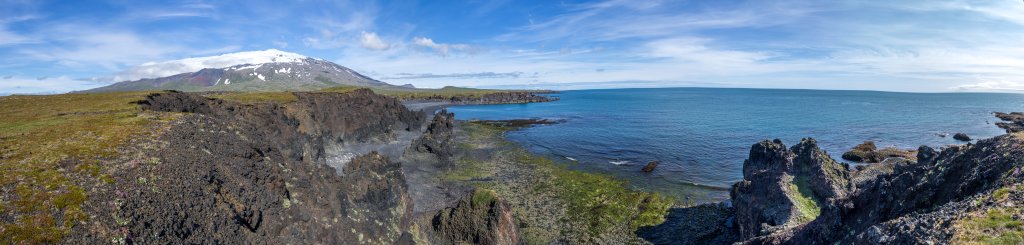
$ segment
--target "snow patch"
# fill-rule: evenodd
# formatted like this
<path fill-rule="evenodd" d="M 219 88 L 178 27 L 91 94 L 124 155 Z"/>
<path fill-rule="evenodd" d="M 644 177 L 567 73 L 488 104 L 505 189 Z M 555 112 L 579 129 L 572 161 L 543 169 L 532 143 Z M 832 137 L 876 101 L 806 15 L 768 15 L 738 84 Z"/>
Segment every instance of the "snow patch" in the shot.
<path fill-rule="evenodd" d="M 265 77 L 261 74 L 256 74 L 257 78 L 261 80 L 265 81 Z"/>
<path fill-rule="evenodd" d="M 297 54 L 274 49 L 232 53 L 214 56 L 189 58 L 184 59 L 160 62 L 150 62 L 134 67 L 110 78 L 114 81 L 121 81 L 163 77 L 190 72 L 195 72 L 207 68 L 213 68 L 217 69 L 233 67 L 236 70 L 256 68 L 263 64 L 272 63 L 297 63 L 304 62 L 309 57 Z M 240 67 L 234 66 L 247 65 Z"/>
<path fill-rule="evenodd" d="M 224 83 L 225 85 L 229 85 L 230 83 L 230 79 L 225 79 Z"/>

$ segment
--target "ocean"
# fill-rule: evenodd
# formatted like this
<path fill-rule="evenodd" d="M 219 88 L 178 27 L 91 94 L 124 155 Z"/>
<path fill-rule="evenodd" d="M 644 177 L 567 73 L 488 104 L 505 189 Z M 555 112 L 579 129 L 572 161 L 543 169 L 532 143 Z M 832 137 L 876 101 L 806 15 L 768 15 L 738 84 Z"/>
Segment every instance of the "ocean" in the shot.
<path fill-rule="evenodd" d="M 991 93 L 897 93 L 891 92 L 759 89 L 706 88 L 646 88 L 566 91 L 551 96 L 560 97 L 559 101 L 547 103 L 457 106 L 449 108 L 459 120 L 486 119 L 542 118 L 565 121 L 557 124 L 531 127 L 507 133 L 507 138 L 522 145 L 534 153 L 550 156 L 573 169 L 610 174 L 616 178 L 627 181 L 634 189 L 657 192 L 695 203 L 723 200 L 728 197 L 727 190 L 733 183 L 742 179 L 742 166 L 752 144 L 765 139 L 781 139 L 788 147 L 807 137 L 812 137 L 836 160 L 843 161 L 839 156 L 845 151 L 866 140 L 873 140 L 880 147 L 916 148 L 921 145 L 936 147 L 960 143 L 951 138 L 953 133 L 963 132 L 978 140 L 1005 133 L 992 123 L 1000 121 L 991 114 L 996 111 L 1024 111 L 1024 95 Z M 644 173 L 640 170 L 648 161 L 661 161 L 654 173 Z"/>

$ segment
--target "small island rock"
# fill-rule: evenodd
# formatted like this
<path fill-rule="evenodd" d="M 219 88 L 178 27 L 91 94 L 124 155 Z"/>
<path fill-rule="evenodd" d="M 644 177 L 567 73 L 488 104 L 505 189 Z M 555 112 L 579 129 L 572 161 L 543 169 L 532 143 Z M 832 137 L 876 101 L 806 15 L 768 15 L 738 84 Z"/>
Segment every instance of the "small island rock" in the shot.
<path fill-rule="evenodd" d="M 963 133 L 957 133 L 952 137 L 955 139 L 961 141 L 971 141 L 971 138 L 967 135 Z"/>
<path fill-rule="evenodd" d="M 651 172 L 657 167 L 660 162 L 658 161 L 652 161 L 650 162 L 642 168 L 642 171 L 646 173 L 650 173 Z"/>

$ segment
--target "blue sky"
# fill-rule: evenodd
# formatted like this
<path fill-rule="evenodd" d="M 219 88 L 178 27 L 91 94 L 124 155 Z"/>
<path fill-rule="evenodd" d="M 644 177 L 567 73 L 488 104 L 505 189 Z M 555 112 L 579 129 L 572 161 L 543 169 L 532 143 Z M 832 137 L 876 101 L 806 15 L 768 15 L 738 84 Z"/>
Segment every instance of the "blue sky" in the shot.
<path fill-rule="evenodd" d="M 35 93 L 60 92 L 106 85 L 144 63 L 252 50 L 277 49 L 330 60 L 389 83 L 433 87 L 449 85 L 475 87 L 576 89 L 585 88 L 682 86 L 883 90 L 925 92 L 974 91 L 1024 91 L 1024 2 L 1016 0 L 953 1 L 792 1 L 478 1 L 270 1 L 0 1 L 0 93 Z"/>

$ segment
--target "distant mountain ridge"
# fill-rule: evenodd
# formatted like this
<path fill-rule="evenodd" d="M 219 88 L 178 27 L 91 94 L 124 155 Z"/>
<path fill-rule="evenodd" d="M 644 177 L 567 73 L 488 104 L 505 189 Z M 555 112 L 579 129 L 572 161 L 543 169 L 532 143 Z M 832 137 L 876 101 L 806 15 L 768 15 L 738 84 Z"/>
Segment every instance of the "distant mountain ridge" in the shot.
<path fill-rule="evenodd" d="M 145 64 L 134 69 L 152 73 L 167 72 L 159 69 L 176 70 L 195 70 L 174 75 L 120 82 L 107 86 L 78 92 L 107 92 L 159 90 L 200 91 L 304 91 L 341 86 L 356 86 L 378 88 L 409 89 L 382 82 L 366 76 L 346 67 L 328 61 L 277 50 L 268 50 L 233 53 L 216 56 L 192 58 L 156 63 Z"/>

